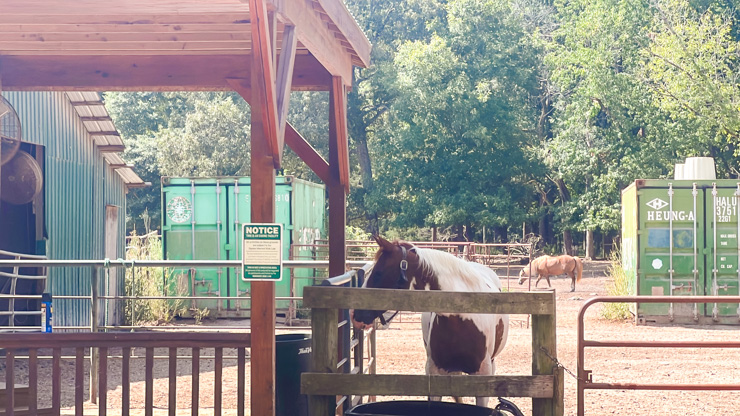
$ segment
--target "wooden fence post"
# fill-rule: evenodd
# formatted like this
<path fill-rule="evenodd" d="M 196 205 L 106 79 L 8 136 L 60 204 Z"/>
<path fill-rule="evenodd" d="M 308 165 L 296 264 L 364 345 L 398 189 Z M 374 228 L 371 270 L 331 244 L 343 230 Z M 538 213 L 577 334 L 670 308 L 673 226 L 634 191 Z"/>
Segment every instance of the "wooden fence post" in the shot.
<path fill-rule="evenodd" d="M 338 342 L 337 319 L 338 314 L 336 309 L 313 308 L 311 319 L 312 331 L 312 353 L 313 357 L 312 362 L 311 371 L 317 373 L 337 373 L 337 348 Z M 336 396 L 324 396 L 310 395 L 309 400 L 310 416 L 329 416 L 335 414 L 336 404 Z"/>
<path fill-rule="evenodd" d="M 557 358 L 556 329 L 556 317 L 554 309 L 551 314 L 532 314 L 532 375 L 555 375 L 556 379 L 556 387 L 553 398 L 544 399 L 538 398 L 532 398 L 532 407 L 534 415 L 542 415 L 563 416 L 562 404 L 558 403 L 559 399 L 557 391 L 562 389 L 562 379 L 558 380 L 558 375 L 556 363 L 551 358 Z M 555 293 L 553 290 L 552 295 L 552 304 L 555 305 Z"/>

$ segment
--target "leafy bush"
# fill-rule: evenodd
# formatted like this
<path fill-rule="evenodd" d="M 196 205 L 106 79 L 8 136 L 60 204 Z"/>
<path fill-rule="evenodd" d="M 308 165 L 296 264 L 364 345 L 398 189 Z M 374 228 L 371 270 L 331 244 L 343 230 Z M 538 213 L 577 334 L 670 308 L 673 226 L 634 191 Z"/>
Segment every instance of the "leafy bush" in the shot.
<path fill-rule="evenodd" d="M 126 302 L 124 307 L 125 319 L 129 325 L 160 324 L 169 322 L 177 315 L 185 312 L 184 301 L 180 300 L 156 299 L 133 299 Z M 125 270 L 125 292 L 127 296 L 165 296 L 169 293 L 180 293 L 180 290 L 173 290 L 174 280 L 166 277 L 172 276 L 172 271 L 168 269 L 141 267 Z M 128 242 L 126 249 L 126 260 L 162 260 L 162 241 L 155 231 L 138 237 L 134 232 Z"/>
<path fill-rule="evenodd" d="M 626 296 L 634 293 L 632 281 L 626 273 L 622 264 L 621 257 L 616 250 L 610 257 L 609 275 L 612 279 L 607 286 L 607 293 L 611 296 Z M 633 316 L 630 310 L 630 304 L 626 303 L 606 303 L 600 314 L 608 320 L 624 320 L 629 319 Z"/>

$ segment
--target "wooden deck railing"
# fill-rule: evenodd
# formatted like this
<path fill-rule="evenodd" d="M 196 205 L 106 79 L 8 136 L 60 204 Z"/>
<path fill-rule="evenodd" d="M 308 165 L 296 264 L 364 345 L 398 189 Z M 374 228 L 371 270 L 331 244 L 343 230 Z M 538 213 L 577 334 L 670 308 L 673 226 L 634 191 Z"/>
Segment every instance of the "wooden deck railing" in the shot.
<path fill-rule="evenodd" d="M 336 287 L 305 287 L 304 292 L 304 304 L 312 309 L 312 372 L 302 374 L 301 383 L 302 393 L 309 395 L 309 404 L 312 416 L 328 416 L 334 414 L 337 395 L 456 396 L 485 396 L 532 397 L 533 414 L 540 416 L 562 416 L 564 412 L 563 395 L 563 369 L 558 367 L 553 359 L 557 359 L 555 307 L 555 293 L 551 292 L 465 293 L 458 292 L 344 288 Z M 532 375 L 512 376 L 472 376 L 345 374 L 337 370 L 337 309 L 396 310 L 420 312 L 459 313 L 532 314 Z"/>
<path fill-rule="evenodd" d="M 169 415 L 174 416 L 177 411 L 177 370 L 178 348 L 190 349 L 191 354 L 179 360 L 190 359 L 192 363 L 192 397 L 190 406 L 193 416 L 198 416 L 200 383 L 199 379 L 201 350 L 207 348 L 214 349 L 214 415 L 220 415 L 222 410 L 222 397 L 224 348 L 236 349 L 237 373 L 237 416 L 245 416 L 245 390 L 246 348 L 250 347 L 252 337 L 247 333 L 179 333 L 157 332 L 153 333 L 92 333 L 10 334 L 0 337 L 0 349 L 5 350 L 5 400 L 4 415 L 11 416 L 18 414 L 60 414 L 62 385 L 72 380 L 62 380 L 61 363 L 64 354 L 73 353 L 75 393 L 74 401 L 75 415 L 82 415 L 84 402 L 85 354 L 87 348 L 97 348 L 100 374 L 98 378 L 98 415 L 107 415 L 107 393 L 109 349 L 121 348 L 121 407 L 121 416 L 128 416 L 130 412 L 131 383 L 130 372 L 131 353 L 133 348 L 145 348 L 145 416 L 152 416 L 154 406 L 154 348 L 166 348 L 168 352 L 168 405 Z M 42 383 L 40 388 L 52 390 L 51 409 L 39 409 L 37 404 L 39 387 L 38 371 L 40 356 L 38 351 L 42 350 L 51 350 L 52 371 L 51 380 Z M 16 403 L 15 362 L 21 354 L 28 358 L 28 388 L 24 395 L 27 399 L 23 407 Z"/>

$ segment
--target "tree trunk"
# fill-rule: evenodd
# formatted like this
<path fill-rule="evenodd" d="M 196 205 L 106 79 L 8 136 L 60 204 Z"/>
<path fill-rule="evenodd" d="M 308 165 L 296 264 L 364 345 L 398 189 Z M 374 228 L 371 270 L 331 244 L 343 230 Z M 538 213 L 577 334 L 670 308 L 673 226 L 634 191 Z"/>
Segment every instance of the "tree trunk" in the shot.
<path fill-rule="evenodd" d="M 586 238 L 586 242 L 585 259 L 590 260 L 594 259 L 595 257 L 594 230 L 587 230 L 585 238 Z"/>
<path fill-rule="evenodd" d="M 508 239 L 507 228 L 506 226 L 496 226 L 494 229 L 494 243 L 495 241 L 496 236 L 500 238 L 500 243 L 508 243 Z"/>
<path fill-rule="evenodd" d="M 357 156 L 360 167 L 361 185 L 366 195 L 374 191 L 374 185 L 371 162 L 367 142 L 367 132 L 368 128 L 361 110 L 361 100 L 355 89 L 348 96 L 348 111 L 350 115 L 348 118 L 350 137 L 355 146 L 355 153 Z M 378 217 L 376 212 L 364 208 L 368 231 L 372 235 L 379 235 Z M 361 114 L 354 114 L 358 112 Z"/>
<path fill-rule="evenodd" d="M 563 233 L 563 249 L 565 254 L 573 256 L 574 254 L 573 241 L 572 234 L 571 230 L 564 230 Z"/>

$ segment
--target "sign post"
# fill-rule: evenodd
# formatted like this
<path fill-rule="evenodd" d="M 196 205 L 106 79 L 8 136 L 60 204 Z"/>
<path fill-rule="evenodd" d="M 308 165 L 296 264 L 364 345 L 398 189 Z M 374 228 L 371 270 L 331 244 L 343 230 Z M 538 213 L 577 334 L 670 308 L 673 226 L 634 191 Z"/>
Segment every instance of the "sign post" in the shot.
<path fill-rule="evenodd" d="M 242 279 L 246 281 L 252 281 L 259 280 L 276 282 L 282 279 L 282 245 L 283 224 L 249 223 L 243 225 L 243 230 L 242 234 L 243 242 L 242 263 L 243 261 L 242 275 Z"/>

